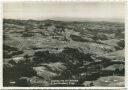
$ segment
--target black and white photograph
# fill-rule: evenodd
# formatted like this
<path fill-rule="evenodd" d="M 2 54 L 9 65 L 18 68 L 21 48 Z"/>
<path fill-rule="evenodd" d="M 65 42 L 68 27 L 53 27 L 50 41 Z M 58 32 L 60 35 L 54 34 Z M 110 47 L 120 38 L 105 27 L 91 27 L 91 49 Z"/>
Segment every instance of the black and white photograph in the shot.
<path fill-rule="evenodd" d="M 3 67 L 3 87 L 125 87 L 125 25 L 125 2 L 123 1 L 114 2 L 114 1 L 109 2 L 105 1 L 85 2 L 72 2 L 56 1 L 52 2 L 48 1 L 20 1 L 18 2 L 15 1 L 11 2 L 4 2 L 3 5 Z"/>
<path fill-rule="evenodd" d="M 125 88 L 121 88 L 123 89 L 51 89 L 54 90 L 128 90 Z M 48 89 L 28 89 L 31 90 L 50 90 Z M 29 90 L 27 89 L 14 89 L 17 90 Z M 12 89 L 0 89 L 3 90 L 14 90 Z"/>

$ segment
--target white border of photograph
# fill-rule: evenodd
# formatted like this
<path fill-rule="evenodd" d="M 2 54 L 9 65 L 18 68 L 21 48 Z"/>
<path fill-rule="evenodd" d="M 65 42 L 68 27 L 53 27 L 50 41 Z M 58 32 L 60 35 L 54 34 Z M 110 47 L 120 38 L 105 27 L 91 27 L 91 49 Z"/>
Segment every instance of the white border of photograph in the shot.
<path fill-rule="evenodd" d="M 88 89 L 92 90 L 93 89 L 97 89 L 101 90 L 99 89 L 103 90 L 104 88 L 104 90 L 108 89 L 109 90 L 109 89 L 118 90 L 125 90 L 128 86 L 128 60 L 127 62 L 128 58 L 128 10 L 126 10 L 128 7 L 128 1 L 126 0 L 1 0 L 0 3 L 0 18 L 1 16 L 0 21 L 0 45 L 1 43 L 0 48 L 0 75 L 1 73 L 0 78 L 0 89 L 6 89 L 4 90 L 9 89 L 78 89 L 76 90 L 80 89 L 84 89 L 84 90 Z M 125 87 L 3 87 L 3 69 L 2 71 L 3 67 L 3 47 L 2 49 L 3 45 L 3 33 L 2 35 L 3 31 L 1 30 L 3 30 L 2 26 L 3 16 L 3 2 L 12 2 L 14 1 L 18 1 L 16 2 L 25 1 L 41 1 L 48 2 L 46 1 L 55 2 L 125 2 L 126 6 L 125 4 Z"/>

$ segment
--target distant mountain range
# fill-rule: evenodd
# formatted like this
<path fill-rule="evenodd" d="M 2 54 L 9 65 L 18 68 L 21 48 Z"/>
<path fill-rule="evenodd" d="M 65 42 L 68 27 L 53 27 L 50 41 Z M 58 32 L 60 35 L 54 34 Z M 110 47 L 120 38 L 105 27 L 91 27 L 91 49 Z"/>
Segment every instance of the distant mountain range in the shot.
<path fill-rule="evenodd" d="M 67 18 L 67 17 L 65 18 L 64 17 L 54 17 L 54 18 L 48 18 L 48 19 L 46 18 L 46 19 L 38 18 L 38 19 L 35 19 L 33 18 L 33 19 L 24 19 L 24 20 L 55 20 L 55 21 L 66 21 L 66 22 L 70 22 L 71 21 L 71 22 L 78 22 L 79 21 L 79 22 L 90 22 L 90 21 L 93 21 L 94 22 L 94 21 L 98 21 L 99 22 L 99 21 L 104 21 L 104 22 L 119 22 L 119 23 L 124 23 L 125 22 L 125 19 L 122 19 L 122 18 L 112 18 L 112 19 L 111 18 Z M 19 18 L 19 20 L 23 20 L 23 19 L 21 19 Z M 5 19 L 9 19 L 9 18 L 5 18 Z M 17 20 L 18 20 L 18 19 Z"/>
<path fill-rule="evenodd" d="M 90 21 L 101 21 L 114 22 L 119 22 L 123 23 L 125 20 L 121 18 L 64 18 L 59 17 L 55 18 L 49 18 L 52 20 L 67 21 L 83 21 L 81 22 Z"/>

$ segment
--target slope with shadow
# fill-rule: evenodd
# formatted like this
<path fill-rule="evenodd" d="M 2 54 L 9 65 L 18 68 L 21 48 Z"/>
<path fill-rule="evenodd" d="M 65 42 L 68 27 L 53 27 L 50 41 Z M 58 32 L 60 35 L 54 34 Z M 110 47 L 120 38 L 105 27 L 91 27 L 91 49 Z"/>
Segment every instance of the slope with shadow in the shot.
<path fill-rule="evenodd" d="M 125 69 L 124 67 L 125 63 L 124 52 L 125 45 L 124 34 L 124 23 L 100 22 L 69 22 L 49 20 L 40 21 L 32 20 L 22 20 L 4 19 L 3 26 L 3 32 L 4 30 L 3 37 L 4 40 L 3 45 L 4 62 L 3 73 L 3 86 L 23 86 L 28 87 L 61 86 L 89 86 L 87 87 L 96 86 L 124 86 L 124 73 Z"/>

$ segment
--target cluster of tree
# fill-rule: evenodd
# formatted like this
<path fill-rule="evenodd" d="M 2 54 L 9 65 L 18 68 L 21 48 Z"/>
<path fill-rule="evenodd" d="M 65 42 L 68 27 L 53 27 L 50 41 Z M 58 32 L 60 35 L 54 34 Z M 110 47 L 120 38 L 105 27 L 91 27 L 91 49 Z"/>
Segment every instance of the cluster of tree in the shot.
<path fill-rule="evenodd" d="M 121 40 L 116 44 L 123 49 L 125 46 L 125 41 L 123 40 Z"/>
<path fill-rule="evenodd" d="M 36 71 L 34 70 L 33 69 L 34 66 L 36 66 L 41 63 L 61 62 L 65 65 L 67 69 L 60 73 L 60 75 L 56 77 L 53 78 L 56 79 L 60 79 L 58 78 L 65 79 L 77 79 L 80 81 L 76 84 L 79 85 L 80 85 L 86 80 L 90 80 L 90 81 L 95 79 L 103 75 L 112 75 L 113 73 L 116 74 L 123 75 L 124 73 L 124 69 L 120 70 L 117 69 L 113 72 L 108 72 L 108 71 L 104 73 L 105 72 L 101 72 L 101 69 L 97 66 L 94 63 L 94 67 L 90 66 L 85 67 L 85 65 L 84 65 L 86 62 L 95 63 L 95 61 L 91 58 L 91 54 L 87 53 L 87 54 L 84 53 L 80 50 L 79 49 L 66 47 L 62 52 L 58 53 L 51 53 L 48 51 L 39 51 L 34 54 L 34 58 L 31 60 L 28 55 L 26 55 L 24 56 L 24 60 L 19 61 L 17 64 L 14 64 L 10 63 L 13 65 L 7 64 L 5 64 L 3 69 L 4 73 L 3 74 L 4 82 L 4 86 L 10 86 L 10 81 L 15 81 L 17 86 L 28 86 L 28 83 L 26 83 L 27 81 L 25 80 L 28 80 L 23 78 L 23 77 L 27 77 L 28 78 L 34 76 L 36 76 Z M 85 72 L 87 74 L 84 76 L 79 75 L 82 73 Z M 98 69 L 98 71 L 91 71 L 93 67 L 94 70 Z M 91 69 L 87 71 L 87 68 L 90 67 L 91 67 Z M 101 64 L 100 62 L 99 66 Z M 75 77 L 75 78 L 73 77 L 74 75 Z M 19 79 L 22 78 L 22 80 Z M 94 72 L 96 73 L 91 73 Z M 88 75 L 87 73 L 88 71 Z M 23 83 L 24 81 L 24 85 Z M 82 72 L 81 71 L 82 69 Z M 99 72 L 101 73 L 98 73 Z"/>
<path fill-rule="evenodd" d="M 23 53 L 23 51 L 19 50 L 15 47 L 14 47 L 7 45 L 4 44 L 3 47 L 4 51 L 3 52 L 3 57 L 6 58 L 11 58 L 13 56 L 18 55 Z"/>
<path fill-rule="evenodd" d="M 71 77 L 71 75 L 75 74 L 79 74 L 81 72 L 79 68 L 83 66 L 85 64 L 83 63 L 90 62 L 94 62 L 94 61 L 91 56 L 91 54 L 87 53 L 89 54 L 85 54 L 81 51 L 77 49 L 73 48 L 66 47 L 62 52 L 58 53 L 49 53 L 49 51 L 39 51 L 35 53 L 33 60 L 35 64 L 43 63 L 56 62 L 60 62 L 64 63 L 64 64 L 67 68 L 67 70 L 62 73 L 62 76 L 64 76 L 60 78 L 66 78 Z"/>
<path fill-rule="evenodd" d="M 118 29 L 117 27 L 117 31 L 116 29 L 114 33 L 115 33 L 115 38 L 122 39 L 124 39 L 124 35 L 126 34 L 123 33 L 125 29 L 124 28 L 120 29 L 121 28 Z"/>
<path fill-rule="evenodd" d="M 19 85 L 19 78 L 26 77 L 36 76 L 36 72 L 37 71 L 33 70 L 33 65 L 29 57 L 27 56 L 29 55 L 25 55 L 24 58 L 25 59 L 20 61 L 16 64 L 11 64 L 13 63 L 9 64 L 11 63 L 5 64 L 4 63 L 3 70 L 3 78 L 4 84 L 3 82 L 4 86 L 9 86 L 12 84 L 9 82 L 14 81 L 15 83 L 15 84 Z"/>

